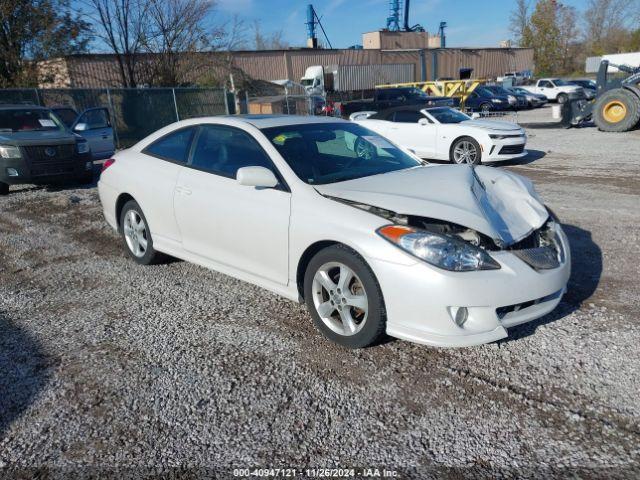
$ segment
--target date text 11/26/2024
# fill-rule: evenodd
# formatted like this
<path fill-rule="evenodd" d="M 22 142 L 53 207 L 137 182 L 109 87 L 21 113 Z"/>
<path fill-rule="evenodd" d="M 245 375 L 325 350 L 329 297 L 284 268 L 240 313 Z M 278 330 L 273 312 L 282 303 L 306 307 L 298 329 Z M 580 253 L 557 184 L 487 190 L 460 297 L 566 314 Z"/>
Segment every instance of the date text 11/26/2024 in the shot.
<path fill-rule="evenodd" d="M 241 469 L 233 469 L 233 477 L 273 477 L 296 478 L 397 478 L 399 473 L 395 470 L 390 470 L 383 468 L 288 468 L 251 468 Z"/>

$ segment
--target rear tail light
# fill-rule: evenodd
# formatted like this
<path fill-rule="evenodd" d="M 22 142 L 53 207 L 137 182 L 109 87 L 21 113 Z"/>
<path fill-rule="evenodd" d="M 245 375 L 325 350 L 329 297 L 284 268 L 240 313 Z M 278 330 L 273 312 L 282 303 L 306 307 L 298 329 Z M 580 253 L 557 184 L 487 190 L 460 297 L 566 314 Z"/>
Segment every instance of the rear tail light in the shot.
<path fill-rule="evenodd" d="M 115 163 L 115 159 L 106 159 L 102 166 L 101 172 L 103 172 L 109 167 Z"/>

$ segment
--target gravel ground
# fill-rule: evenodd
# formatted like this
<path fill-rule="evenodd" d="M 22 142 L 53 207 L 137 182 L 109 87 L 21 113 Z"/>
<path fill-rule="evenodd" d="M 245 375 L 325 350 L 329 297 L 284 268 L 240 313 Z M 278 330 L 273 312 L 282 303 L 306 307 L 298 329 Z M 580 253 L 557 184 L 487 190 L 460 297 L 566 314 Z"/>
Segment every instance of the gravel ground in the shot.
<path fill-rule="evenodd" d="M 640 409 L 638 291 L 640 132 L 607 135 L 592 128 L 565 130 L 531 128 L 528 158 L 504 167 L 532 178 L 544 198 L 565 223 L 574 256 L 573 274 L 566 297 L 555 312 L 535 322 L 511 330 L 510 340 L 468 349 L 436 349 L 396 340 L 361 351 L 347 351 L 320 338 L 303 307 L 247 284 L 184 262 L 144 268 L 127 259 L 116 235 L 104 224 L 95 188 L 14 187 L 8 197 L 0 197 L 0 467 L 41 468 L 48 472 L 86 471 L 139 472 L 144 468 L 189 468 L 374 466 L 401 469 L 402 476 L 420 478 L 437 475 L 434 467 L 457 468 L 441 472 L 516 477 L 563 476 L 582 468 L 582 476 L 627 478 L 640 475 Z"/>

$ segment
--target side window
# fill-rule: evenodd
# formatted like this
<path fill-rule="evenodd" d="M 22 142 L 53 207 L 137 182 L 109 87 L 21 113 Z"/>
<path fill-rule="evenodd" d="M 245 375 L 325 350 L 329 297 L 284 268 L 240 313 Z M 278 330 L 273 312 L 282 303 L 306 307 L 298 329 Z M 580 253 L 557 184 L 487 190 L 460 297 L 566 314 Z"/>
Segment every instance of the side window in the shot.
<path fill-rule="evenodd" d="M 262 148 L 252 136 L 239 129 L 221 126 L 209 125 L 202 125 L 190 166 L 227 177 L 235 179 L 239 168 L 251 166 L 261 166 L 274 170 L 270 160 Z"/>
<path fill-rule="evenodd" d="M 424 117 L 420 112 L 414 111 L 396 111 L 394 115 L 393 121 L 397 123 L 418 123 L 419 120 Z"/>
<path fill-rule="evenodd" d="M 548 81 L 542 81 L 539 83 L 539 87 L 543 87 L 548 88 L 546 87 L 551 87 L 551 83 Z"/>
<path fill-rule="evenodd" d="M 166 135 L 153 143 L 146 148 L 143 153 L 158 157 L 166 160 L 183 163 L 187 163 L 189 151 L 195 130 L 194 126 L 176 131 Z"/>
<path fill-rule="evenodd" d="M 110 126 L 109 118 L 106 109 L 93 109 L 95 110 L 90 110 L 82 114 L 78 120 L 78 123 L 83 123 L 87 124 L 87 129 L 89 130 L 105 128 L 111 127 Z"/>

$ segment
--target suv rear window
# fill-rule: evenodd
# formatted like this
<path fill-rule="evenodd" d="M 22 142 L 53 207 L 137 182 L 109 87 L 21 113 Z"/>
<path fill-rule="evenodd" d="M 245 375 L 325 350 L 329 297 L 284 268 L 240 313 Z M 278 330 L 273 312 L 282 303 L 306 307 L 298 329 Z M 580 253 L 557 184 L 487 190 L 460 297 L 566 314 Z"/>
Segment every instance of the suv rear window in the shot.
<path fill-rule="evenodd" d="M 9 131 L 13 132 L 24 131 L 66 130 L 61 121 L 51 112 L 45 109 L 32 109 L 28 108 L 20 109 L 12 109 L 14 108 L 4 109 L 0 109 L 0 131 Z"/>

